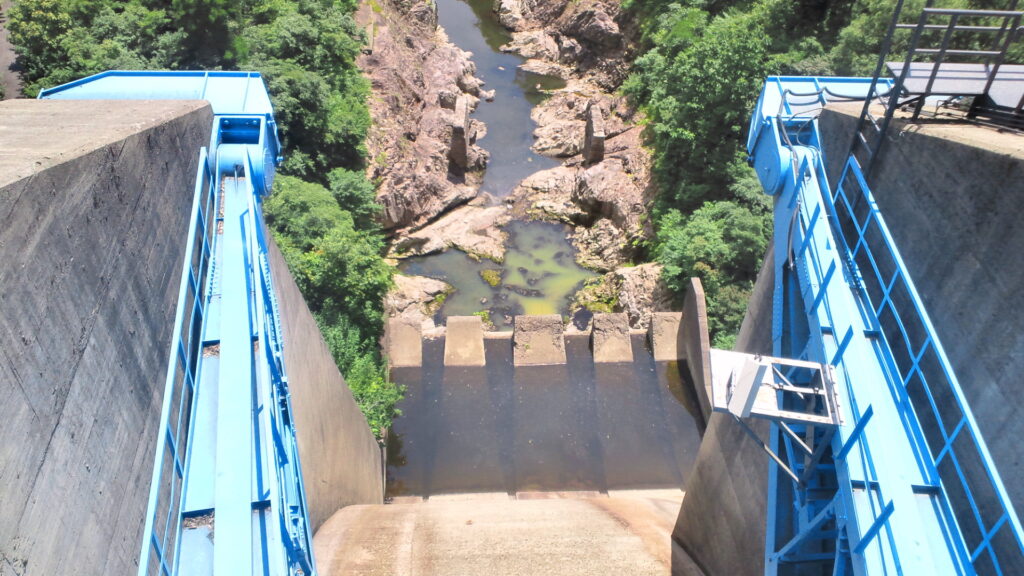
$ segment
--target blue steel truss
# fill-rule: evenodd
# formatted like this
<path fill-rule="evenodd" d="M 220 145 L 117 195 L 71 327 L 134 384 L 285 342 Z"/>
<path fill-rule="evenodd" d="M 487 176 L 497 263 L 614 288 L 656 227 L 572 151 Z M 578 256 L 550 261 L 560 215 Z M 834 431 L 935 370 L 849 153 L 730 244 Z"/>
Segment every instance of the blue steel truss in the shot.
<path fill-rule="evenodd" d="M 840 182 L 833 188 L 827 180 L 816 114 L 829 101 L 856 100 L 879 93 L 870 79 L 774 77 L 767 80 L 751 122 L 747 149 L 767 194 L 775 195 L 773 333 L 775 355 L 833 364 L 843 423 L 830 439 L 820 436 L 828 432 L 798 428 L 784 435 L 774 423 L 769 444 L 804 481 L 797 481 L 775 462 L 769 462 L 769 495 L 765 574 L 1020 574 L 1024 567 L 1021 525 L 949 362 L 855 157 L 848 157 Z M 809 471 L 799 443 L 806 434 L 832 444 L 818 465 Z"/>
<path fill-rule="evenodd" d="M 256 574 L 315 574 L 311 535 L 283 355 L 283 340 L 267 255 L 267 241 L 262 224 L 261 200 L 270 187 L 280 156 L 272 106 L 259 74 L 246 72 L 107 72 L 42 92 L 41 99 L 207 99 L 215 112 L 210 146 L 196 151 L 199 159 L 167 372 L 138 575 Z"/>

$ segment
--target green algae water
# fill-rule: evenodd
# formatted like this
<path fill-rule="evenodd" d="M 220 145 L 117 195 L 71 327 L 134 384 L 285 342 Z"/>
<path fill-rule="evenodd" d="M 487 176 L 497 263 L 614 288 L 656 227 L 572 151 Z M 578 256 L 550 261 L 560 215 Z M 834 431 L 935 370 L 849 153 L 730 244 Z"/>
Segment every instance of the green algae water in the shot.
<path fill-rule="evenodd" d="M 575 261 L 575 251 L 566 239 L 568 227 L 560 224 L 516 221 L 505 227 L 509 235 L 505 260 L 500 264 L 487 260 L 475 260 L 459 250 L 453 249 L 441 254 L 408 259 L 399 266 L 405 274 L 433 277 L 451 284 L 455 289 L 438 312 L 436 320 L 440 323 L 445 316 L 471 315 L 484 311 L 498 330 L 511 329 L 511 317 L 520 314 L 566 314 L 571 297 L 595 273 L 579 266 Z"/>

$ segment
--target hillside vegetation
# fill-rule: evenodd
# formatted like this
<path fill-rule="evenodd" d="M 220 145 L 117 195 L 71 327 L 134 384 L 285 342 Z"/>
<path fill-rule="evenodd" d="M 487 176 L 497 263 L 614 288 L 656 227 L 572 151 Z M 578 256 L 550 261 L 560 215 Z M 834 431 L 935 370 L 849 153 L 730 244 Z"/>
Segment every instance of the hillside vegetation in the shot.
<path fill-rule="evenodd" d="M 643 54 L 635 61 L 634 70 L 622 89 L 647 114 L 648 141 L 654 150 L 655 178 L 660 191 L 653 216 L 657 233 L 650 252 L 664 267 L 663 277 L 669 287 L 681 295 L 689 277 L 700 277 L 706 290 L 713 344 L 732 348 L 771 234 L 771 204 L 746 161 L 744 146 L 749 117 L 766 75 L 871 75 L 895 5 L 891 0 L 625 0 L 623 4 L 639 19 Z M 952 0 L 939 3 L 948 7 L 998 8 L 1007 2 Z M 905 52 L 909 30 L 894 37 L 894 54 Z M 917 15 L 924 0 L 907 0 L 904 14 Z"/>
<path fill-rule="evenodd" d="M 391 283 L 392 268 L 383 260 L 384 242 L 375 217 L 374 186 L 363 177 L 364 141 L 371 122 L 366 102 L 370 87 L 354 63 L 364 39 L 353 18 L 357 0 L 242 0 L 19 0 L 11 8 L 8 25 L 23 69 L 26 96 L 34 96 L 43 89 L 109 69 L 244 69 L 262 72 L 272 97 L 286 158 L 264 210 L 269 224 L 341 370 L 376 434 L 389 425 L 402 391 L 389 381 L 377 347 L 382 325 L 382 299 Z"/>

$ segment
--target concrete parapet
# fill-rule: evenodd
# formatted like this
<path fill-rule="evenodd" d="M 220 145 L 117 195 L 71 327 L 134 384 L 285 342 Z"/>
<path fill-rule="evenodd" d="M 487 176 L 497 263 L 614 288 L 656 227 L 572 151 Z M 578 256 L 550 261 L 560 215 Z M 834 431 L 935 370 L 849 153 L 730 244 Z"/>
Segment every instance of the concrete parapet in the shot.
<path fill-rule="evenodd" d="M 566 360 L 564 329 L 561 316 L 557 315 L 539 315 L 537 316 L 516 316 L 514 320 L 513 349 L 514 349 L 514 366 L 534 366 L 564 364 Z"/>
<path fill-rule="evenodd" d="M 592 102 L 588 104 L 586 111 L 586 125 L 583 152 L 584 163 L 593 164 L 601 162 L 604 158 L 606 134 L 605 129 L 604 115 L 600 107 Z"/>
<path fill-rule="evenodd" d="M 449 156 L 450 163 L 459 169 L 464 170 L 468 167 L 469 161 L 468 156 L 471 143 L 469 134 L 470 121 L 469 117 L 471 108 L 467 97 L 460 96 L 456 99 L 454 120 L 452 126 L 452 141 Z"/>
<path fill-rule="evenodd" d="M 633 356 L 628 319 L 625 313 L 617 314 L 595 314 L 593 318 L 593 325 L 591 337 L 593 351 L 594 363 L 624 363 L 633 361 Z"/>
<path fill-rule="evenodd" d="M 150 488 L 167 366 L 200 147 L 208 144 L 213 118 L 209 103 L 198 101 L 95 101 L 11 100 L 0 103 L 0 328 L 0 528 L 0 574 L 125 574 L 136 573 Z"/>
<path fill-rule="evenodd" d="M 420 367 L 422 363 L 422 325 L 418 322 L 402 318 L 391 318 L 388 322 L 385 335 L 386 351 L 389 367 Z"/>
<path fill-rule="evenodd" d="M 485 354 L 483 336 L 483 327 L 481 318 L 477 316 L 452 316 L 447 318 L 444 354 L 444 366 L 485 366 Z"/>
<path fill-rule="evenodd" d="M 685 341 L 681 336 L 683 312 L 653 312 L 649 332 L 649 337 L 655 361 L 676 361 L 686 359 Z"/>
<path fill-rule="evenodd" d="M 689 290 L 685 299 L 682 317 L 681 331 L 687 366 L 700 406 L 704 421 L 708 421 L 712 412 L 711 393 L 710 346 L 705 297 L 702 285 L 699 279 L 691 277 Z"/>

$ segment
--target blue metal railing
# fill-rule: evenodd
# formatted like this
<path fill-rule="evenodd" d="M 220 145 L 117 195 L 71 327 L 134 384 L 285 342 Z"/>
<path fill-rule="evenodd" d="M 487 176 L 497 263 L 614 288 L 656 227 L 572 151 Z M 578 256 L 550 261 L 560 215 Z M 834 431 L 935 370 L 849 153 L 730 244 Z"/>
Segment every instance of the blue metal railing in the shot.
<path fill-rule="evenodd" d="M 139 574 L 174 574 L 177 563 L 178 539 L 181 528 L 181 499 L 188 449 L 189 425 L 192 421 L 193 403 L 200 364 L 198 360 L 201 353 L 201 329 L 206 308 L 206 284 L 211 255 L 212 236 L 215 226 L 216 190 L 209 164 L 207 149 L 203 148 L 200 154 L 186 246 L 165 383 L 153 473 L 150 485 L 150 496 L 146 512 L 144 534 L 148 545 L 144 545 L 139 560 Z"/>
<path fill-rule="evenodd" d="M 790 107 L 786 94 L 819 92 L 819 107 L 827 102 L 823 86 L 867 91 L 870 80 L 795 78 L 772 78 L 767 81 L 752 122 L 748 146 L 767 192 L 781 196 L 776 205 L 776 274 L 790 277 L 776 286 L 776 315 L 773 332 L 778 349 L 783 334 L 801 321 L 802 314 L 780 312 L 801 302 L 812 332 L 789 340 L 794 349 L 776 352 L 808 357 L 824 354 L 823 360 L 836 365 L 839 380 L 845 383 L 846 425 L 833 444 L 835 498 L 814 502 L 807 487 L 796 487 L 795 500 L 789 501 L 773 466 L 769 490 L 770 502 L 766 572 L 776 573 L 780 562 L 830 561 L 838 574 L 850 564 L 857 573 L 903 573 L 930 565 L 938 571 L 942 565 L 958 573 L 1024 574 L 1024 552 L 1019 521 L 945 353 L 855 159 L 850 157 L 834 193 L 826 178 L 813 101 Z M 824 525 L 817 514 L 831 516 L 831 530 L 820 530 L 816 540 L 835 539 L 825 553 L 793 552 L 815 537 L 811 531 Z M 794 539 L 776 550 L 775 514 L 796 526 Z M 773 429 L 773 445 L 784 444 L 792 457 L 792 442 Z M 920 556 L 929 546 L 936 555 L 945 545 L 947 558 Z M 785 292 L 798 287 L 801 294 L 794 300 Z M 906 459 L 893 461 L 893 453 L 906 453 Z M 791 458 L 794 469 L 801 463 Z"/>
<path fill-rule="evenodd" d="M 280 326 L 280 317 L 273 287 L 260 201 L 255 195 L 250 200 L 249 214 L 251 230 L 255 231 L 251 273 L 259 296 L 255 304 L 258 310 L 257 318 L 263 318 L 257 328 L 269 380 L 267 388 L 261 392 L 269 403 L 268 422 L 273 444 L 277 494 L 270 494 L 275 500 L 280 531 L 285 538 L 286 561 L 292 574 L 315 574 L 311 532 L 308 523 L 308 512 L 298 447 L 292 417 L 292 408 L 283 355 L 283 337 Z"/>
<path fill-rule="evenodd" d="M 850 156 L 832 199 L 832 217 L 855 270 L 861 297 L 871 312 L 870 317 L 886 344 L 886 362 L 896 382 L 899 402 L 920 450 L 925 471 L 934 484 L 942 486 L 963 540 L 956 548 L 962 563 L 975 569 L 990 568 L 997 574 L 1015 574 L 1024 568 L 1024 548 L 1021 525 L 954 372 L 869 187 L 856 159 Z"/>

